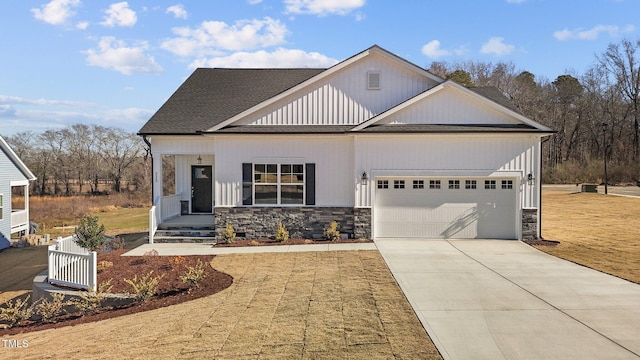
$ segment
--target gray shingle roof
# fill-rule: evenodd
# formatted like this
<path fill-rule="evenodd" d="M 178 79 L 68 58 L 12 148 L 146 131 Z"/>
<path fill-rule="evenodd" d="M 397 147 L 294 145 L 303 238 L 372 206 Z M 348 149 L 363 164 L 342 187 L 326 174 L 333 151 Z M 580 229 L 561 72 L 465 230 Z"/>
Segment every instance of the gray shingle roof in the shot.
<path fill-rule="evenodd" d="M 165 134 L 196 134 L 206 130 L 286 90 L 291 88 L 324 71 L 325 69 L 216 69 L 199 68 L 187 79 L 139 131 L 140 135 Z"/>

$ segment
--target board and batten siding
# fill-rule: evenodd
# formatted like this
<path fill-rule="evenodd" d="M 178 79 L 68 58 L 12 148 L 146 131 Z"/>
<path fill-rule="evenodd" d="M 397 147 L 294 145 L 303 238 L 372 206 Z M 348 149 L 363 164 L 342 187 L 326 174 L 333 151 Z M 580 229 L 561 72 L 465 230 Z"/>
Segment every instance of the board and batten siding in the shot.
<path fill-rule="evenodd" d="M 490 107 L 481 101 L 452 87 L 447 87 L 421 100 L 420 102 L 389 116 L 378 123 L 383 124 L 514 124 L 521 123 L 512 117 L 505 114 Z"/>
<path fill-rule="evenodd" d="M 284 136 L 266 136 L 238 136 L 230 137 L 224 136 L 216 137 L 215 168 L 215 206 L 242 206 L 241 194 L 242 188 L 242 163 L 266 162 L 271 160 L 275 162 L 286 162 L 315 163 L 315 180 L 316 206 L 354 206 L 355 175 L 353 169 L 353 150 L 351 138 L 346 136 L 314 136 L 293 138 Z"/>
<path fill-rule="evenodd" d="M 362 61 L 354 64 L 332 75 L 320 82 L 316 82 L 285 98 L 257 113 L 252 114 L 237 122 L 238 125 L 356 125 L 436 85 L 434 81 L 388 60 L 379 55 L 373 55 Z M 377 71 L 380 75 L 380 89 L 376 90 L 367 89 L 368 71 Z"/>
<path fill-rule="evenodd" d="M 540 177 L 538 166 L 539 159 L 539 140 L 538 136 L 462 135 L 440 135 L 358 136 L 355 140 L 355 171 L 361 173 L 366 170 L 371 179 L 365 187 L 360 181 L 356 184 L 355 202 L 357 207 L 372 207 L 372 195 L 375 190 L 375 176 L 385 175 L 437 177 L 441 176 L 472 177 L 482 177 L 501 172 L 510 177 L 517 173 L 520 177 L 520 203 L 523 208 L 537 208 L 538 204 L 537 186 L 528 185 L 526 178 L 527 174 L 533 174 L 537 182 Z"/>
<path fill-rule="evenodd" d="M 11 213 L 12 209 L 11 202 L 11 182 L 24 182 L 29 180 L 25 176 L 16 166 L 6 154 L 0 148 L 0 194 L 2 194 L 2 219 L 0 219 L 0 232 L 4 237 L 8 239 L 10 238 L 11 224 Z"/>

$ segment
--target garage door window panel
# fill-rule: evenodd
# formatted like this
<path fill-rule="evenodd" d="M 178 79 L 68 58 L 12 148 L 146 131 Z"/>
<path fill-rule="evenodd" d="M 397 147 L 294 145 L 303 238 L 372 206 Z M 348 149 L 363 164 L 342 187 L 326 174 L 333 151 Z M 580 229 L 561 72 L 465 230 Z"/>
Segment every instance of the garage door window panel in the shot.
<path fill-rule="evenodd" d="M 511 180 L 502 180 L 501 184 L 501 188 L 504 189 L 513 189 L 513 181 Z"/>
<path fill-rule="evenodd" d="M 413 180 L 413 189 L 424 189 L 424 180 Z"/>
<path fill-rule="evenodd" d="M 405 181 L 403 180 L 394 180 L 394 189 L 404 189 L 405 187 Z"/>
<path fill-rule="evenodd" d="M 439 180 L 430 180 L 429 185 L 430 183 L 429 188 L 432 189 L 440 189 L 441 187 L 441 181 Z"/>
<path fill-rule="evenodd" d="M 496 181 L 494 180 L 485 180 L 484 184 L 484 188 L 487 189 L 491 190 L 496 189 Z"/>
<path fill-rule="evenodd" d="M 380 189 L 387 189 L 389 188 L 389 184 L 388 180 L 378 180 L 377 183 L 377 188 Z"/>
<path fill-rule="evenodd" d="M 448 188 L 451 189 L 460 189 L 460 181 L 458 180 L 449 180 L 448 184 Z"/>

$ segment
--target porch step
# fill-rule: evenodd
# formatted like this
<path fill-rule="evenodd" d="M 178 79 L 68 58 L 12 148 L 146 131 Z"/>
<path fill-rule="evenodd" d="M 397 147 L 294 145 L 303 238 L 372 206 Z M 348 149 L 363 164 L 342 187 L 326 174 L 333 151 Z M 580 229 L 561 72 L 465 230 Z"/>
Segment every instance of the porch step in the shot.
<path fill-rule="evenodd" d="M 154 242 L 161 243 L 209 243 L 216 244 L 215 231 L 213 224 L 178 224 L 164 223 L 159 226 L 154 236 Z"/>

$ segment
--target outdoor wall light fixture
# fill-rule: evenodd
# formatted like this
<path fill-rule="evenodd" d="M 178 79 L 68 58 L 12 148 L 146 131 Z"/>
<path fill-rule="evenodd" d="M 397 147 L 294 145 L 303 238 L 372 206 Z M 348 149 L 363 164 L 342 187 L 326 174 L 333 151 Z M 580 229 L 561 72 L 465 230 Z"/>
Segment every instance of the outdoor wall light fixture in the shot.
<path fill-rule="evenodd" d="M 364 171 L 361 176 L 362 185 L 367 185 L 368 181 L 368 176 L 366 172 L 367 171 Z"/>
<path fill-rule="evenodd" d="M 535 183 L 535 179 L 532 173 L 529 173 L 527 176 L 528 184 L 530 185 L 534 185 Z"/>
<path fill-rule="evenodd" d="M 200 155 L 199 155 L 197 159 L 198 164 L 202 164 L 202 159 Z"/>

